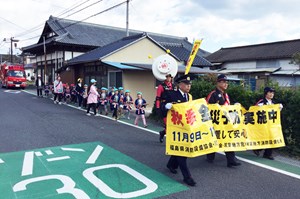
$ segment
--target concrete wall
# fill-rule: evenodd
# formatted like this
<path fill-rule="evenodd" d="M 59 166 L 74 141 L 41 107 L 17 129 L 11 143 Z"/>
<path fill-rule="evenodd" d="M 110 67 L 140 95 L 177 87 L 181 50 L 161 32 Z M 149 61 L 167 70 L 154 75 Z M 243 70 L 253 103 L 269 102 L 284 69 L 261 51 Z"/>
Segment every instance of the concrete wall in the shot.
<path fill-rule="evenodd" d="M 26 80 L 31 81 L 33 80 L 30 78 L 34 77 L 35 80 L 35 78 L 34 69 L 32 68 L 28 68 L 30 69 L 25 69 L 26 79 Z"/>
<path fill-rule="evenodd" d="M 275 75 L 270 77 L 272 81 L 274 81 L 278 82 L 279 86 L 287 87 L 300 86 L 300 76 L 293 76 L 289 75 L 291 76 L 283 75 L 276 75 L 275 77 Z"/>
<path fill-rule="evenodd" d="M 294 64 L 292 64 L 288 63 L 292 60 L 288 59 L 285 59 L 287 60 L 281 60 L 279 61 L 280 63 L 281 70 L 295 70 L 299 69 L 299 66 Z"/>
<path fill-rule="evenodd" d="M 143 97 L 147 102 L 149 104 L 147 107 L 148 110 L 151 110 L 154 104 L 154 102 L 156 95 L 155 81 L 156 81 L 151 71 L 143 71 L 129 70 L 125 70 L 127 71 L 123 71 L 123 85 L 124 89 L 128 89 L 131 90 L 131 95 L 135 101 L 137 92 L 139 91 L 143 93 Z"/>
<path fill-rule="evenodd" d="M 247 62 L 243 62 L 229 63 L 225 63 L 223 66 L 223 68 L 232 69 L 237 69 L 241 68 L 242 69 L 247 69 L 245 68 L 249 69 L 253 68 L 254 70 L 256 67 L 256 62 L 254 61 L 251 61 Z"/>

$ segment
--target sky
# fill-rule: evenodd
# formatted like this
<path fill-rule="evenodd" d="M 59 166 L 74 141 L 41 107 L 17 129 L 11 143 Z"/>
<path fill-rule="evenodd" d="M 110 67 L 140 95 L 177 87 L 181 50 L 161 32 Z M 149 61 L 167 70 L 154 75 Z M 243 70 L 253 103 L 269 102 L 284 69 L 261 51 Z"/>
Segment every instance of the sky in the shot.
<path fill-rule="evenodd" d="M 300 14 L 300 0 L 131 0 L 129 6 L 129 28 L 148 32 L 152 32 L 183 37 L 187 37 L 190 42 L 196 39 L 204 39 L 200 48 L 212 53 L 222 48 L 271 42 L 295 39 L 300 39 L 300 26 L 299 22 Z M 50 15 L 57 17 L 81 21 L 86 18 L 120 3 L 125 0 L 8 0 L 0 0 L 0 53 L 8 53 L 10 48 L 10 38 L 14 37 L 17 41 L 17 49 L 13 48 L 15 54 L 21 52 L 18 48 L 20 48 L 37 43 L 46 21 Z M 120 6 L 109 11 L 90 18 L 86 22 L 126 28 L 126 3 Z M 92 5 L 88 8 L 84 9 L 82 8 Z M 75 8 L 78 4 L 83 4 Z M 2 41 L 6 38 L 7 41 Z"/>

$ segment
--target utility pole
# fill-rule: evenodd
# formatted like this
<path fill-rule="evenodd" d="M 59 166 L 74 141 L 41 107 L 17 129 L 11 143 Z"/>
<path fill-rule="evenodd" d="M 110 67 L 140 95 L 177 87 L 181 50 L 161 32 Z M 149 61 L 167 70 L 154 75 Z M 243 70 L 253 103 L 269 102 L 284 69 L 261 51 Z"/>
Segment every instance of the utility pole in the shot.
<path fill-rule="evenodd" d="M 10 58 L 10 62 L 13 63 L 13 42 L 18 42 L 20 41 L 13 38 L 15 37 L 11 37 L 10 39 L 11 43 L 11 50 L 10 48 L 11 52 L 10 54 L 11 54 Z"/>
<path fill-rule="evenodd" d="M 129 34 L 129 1 L 131 0 L 127 0 L 126 7 L 126 35 L 128 38 Z"/>
<path fill-rule="evenodd" d="M 46 49 L 45 40 L 45 36 L 43 36 L 44 46 L 44 55 L 45 59 L 44 72 L 44 82 L 46 85 L 46 78 L 47 64 L 47 58 Z"/>

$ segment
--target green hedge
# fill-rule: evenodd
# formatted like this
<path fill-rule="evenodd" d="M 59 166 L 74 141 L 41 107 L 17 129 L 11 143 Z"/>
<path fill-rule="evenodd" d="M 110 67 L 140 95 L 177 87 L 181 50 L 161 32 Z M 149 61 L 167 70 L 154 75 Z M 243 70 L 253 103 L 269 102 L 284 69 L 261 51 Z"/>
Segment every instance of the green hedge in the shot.
<path fill-rule="evenodd" d="M 287 146 L 279 150 L 291 156 L 295 156 L 300 157 L 300 96 L 300 88 L 282 88 L 272 82 L 268 82 L 267 85 L 272 87 L 276 89 L 274 100 L 275 102 L 283 104 L 283 108 L 281 112 L 281 122 L 285 140 Z M 263 97 L 263 88 L 261 88 L 257 91 L 253 91 L 246 86 L 239 84 L 234 83 L 230 83 L 227 91 L 230 97 L 231 102 L 234 103 L 238 102 L 243 105 L 247 109 L 253 105 L 260 99 Z M 194 99 L 202 98 L 207 96 L 211 90 L 215 89 L 216 81 L 216 76 L 204 76 L 193 82 L 191 93 Z"/>
<path fill-rule="evenodd" d="M 281 112 L 281 122 L 285 140 L 287 146 L 279 150 L 291 156 L 295 156 L 300 157 L 300 95 L 300 88 L 282 88 L 275 84 L 269 81 L 268 85 L 276 89 L 274 100 L 275 102 L 283 104 L 283 108 Z M 243 105 L 247 109 L 253 105 L 260 99 L 263 97 L 263 88 L 261 88 L 257 91 L 253 91 L 246 86 L 234 83 L 230 83 L 227 91 L 230 97 L 231 102 L 234 103 L 238 102 Z M 193 95 L 193 99 L 204 98 L 215 88 L 216 82 L 216 75 L 207 75 L 202 77 L 201 77 L 194 81 L 193 82 L 192 88 L 190 93 Z M 159 121 L 162 119 L 156 115 L 154 110 L 150 117 Z"/>

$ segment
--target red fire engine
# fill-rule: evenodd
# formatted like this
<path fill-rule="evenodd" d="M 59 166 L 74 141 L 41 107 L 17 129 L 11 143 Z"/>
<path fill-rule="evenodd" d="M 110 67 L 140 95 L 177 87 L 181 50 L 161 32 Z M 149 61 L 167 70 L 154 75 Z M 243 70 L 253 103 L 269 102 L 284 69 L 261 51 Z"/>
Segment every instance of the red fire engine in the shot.
<path fill-rule="evenodd" d="M 1 83 L 3 88 L 20 88 L 25 89 L 26 85 L 26 79 L 24 67 L 23 65 L 14 64 L 10 64 L 4 63 L 5 64 L 1 64 L 1 68 L 0 75 Z"/>

